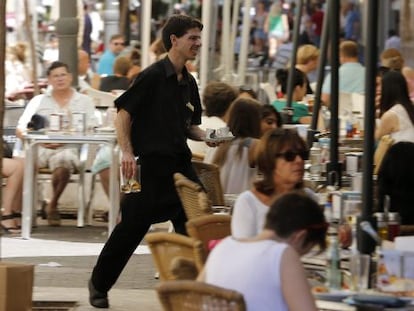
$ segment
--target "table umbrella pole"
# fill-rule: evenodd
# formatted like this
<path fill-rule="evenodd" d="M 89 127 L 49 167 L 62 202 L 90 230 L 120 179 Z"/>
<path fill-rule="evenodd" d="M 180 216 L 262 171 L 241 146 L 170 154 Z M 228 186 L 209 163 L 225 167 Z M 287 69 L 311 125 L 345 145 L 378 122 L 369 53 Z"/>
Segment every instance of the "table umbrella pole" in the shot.
<path fill-rule="evenodd" d="M 369 0 L 367 3 L 367 11 L 371 13 L 367 15 L 367 21 L 366 25 L 367 33 L 366 39 L 365 60 L 366 73 L 365 76 L 365 111 L 364 134 L 364 143 L 363 148 L 364 152 L 363 161 L 362 200 L 362 206 L 361 221 L 369 221 L 375 229 L 376 225 L 375 219 L 372 217 L 373 207 L 373 165 L 374 143 L 375 117 L 375 105 L 377 58 L 377 41 L 378 21 L 379 5 L 377 0 Z M 358 227 L 357 235 L 358 239 L 358 249 L 361 253 L 368 254 L 372 253 L 375 249 L 375 241 Z"/>
<path fill-rule="evenodd" d="M 318 67 L 317 72 L 317 80 L 315 94 L 311 126 L 308 130 L 308 137 L 307 135 L 308 142 L 308 146 L 311 147 L 313 142 L 315 139 L 314 135 L 317 133 L 317 127 L 319 114 L 321 106 L 321 94 L 323 82 L 325 75 L 325 68 L 327 56 L 327 49 L 329 41 L 329 27 L 330 17 L 329 2 L 327 5 L 325 12 L 321 37 L 320 52 Z"/>

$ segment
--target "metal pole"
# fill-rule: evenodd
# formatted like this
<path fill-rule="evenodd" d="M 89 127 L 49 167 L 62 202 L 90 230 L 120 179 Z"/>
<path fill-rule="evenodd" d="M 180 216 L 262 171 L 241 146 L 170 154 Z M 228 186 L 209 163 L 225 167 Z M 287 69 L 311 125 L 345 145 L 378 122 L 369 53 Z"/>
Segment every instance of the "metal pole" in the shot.
<path fill-rule="evenodd" d="M 111 0 L 105 0 L 104 21 L 104 41 L 105 47 L 109 47 L 110 38 L 112 35 L 120 33 L 119 32 L 119 6 L 118 2 Z M 73 2 L 71 1 L 66 1 L 69 2 Z"/>
<path fill-rule="evenodd" d="M 303 0 L 300 0 L 296 12 L 293 33 L 293 47 L 291 55 L 291 64 L 289 70 L 287 89 L 288 94 L 287 99 L 286 106 L 283 110 L 282 115 L 285 122 L 289 124 L 292 123 L 293 111 L 292 105 L 293 91 L 293 77 L 296 65 L 296 56 L 297 52 L 299 35 L 300 27 L 301 16 L 302 14 Z"/>
<path fill-rule="evenodd" d="M 321 106 L 321 94 L 323 82 L 325 74 L 325 70 L 327 55 L 327 49 L 329 41 L 329 27 L 330 17 L 329 2 L 327 5 L 325 12 L 322 31 L 320 49 L 320 54 L 317 72 L 318 74 L 315 93 L 315 98 L 313 110 L 311 126 L 308 132 L 308 145 L 311 146 L 314 140 L 314 135 L 316 131 L 318 122 L 319 113 Z"/>
<path fill-rule="evenodd" d="M 241 44 L 241 48 L 238 63 L 238 83 L 242 86 L 245 82 L 245 76 L 247 64 L 248 52 L 249 43 L 250 21 L 250 9 L 252 4 L 252 0 L 245 0 L 244 4 L 243 21 L 242 37 Z"/>
<path fill-rule="evenodd" d="M 203 30 L 201 34 L 202 46 L 201 45 L 200 76 L 200 85 L 201 91 L 203 91 L 208 82 L 209 60 L 209 37 L 211 26 L 210 20 L 211 14 L 211 2 L 209 1 L 203 5 L 202 10 L 202 16 Z"/>
<path fill-rule="evenodd" d="M 68 65 L 73 76 L 73 85 L 76 86 L 78 85 L 78 55 L 77 51 L 78 47 L 77 38 L 79 27 L 78 19 L 77 14 L 77 1 L 70 1 L 60 0 L 59 17 L 56 23 L 56 27 L 59 40 L 59 60 L 67 64 Z"/>
<path fill-rule="evenodd" d="M 373 206 L 373 182 L 372 178 L 373 174 L 374 135 L 375 125 L 375 108 L 376 78 L 377 56 L 377 42 L 378 20 L 378 1 L 374 0 L 367 1 L 367 10 L 371 13 L 367 17 L 366 27 L 367 31 L 365 55 L 365 64 L 366 68 L 365 81 L 365 111 L 364 134 L 364 149 L 363 164 L 362 199 L 362 208 L 361 221 L 370 221 L 372 225 L 375 222 L 372 216 Z M 375 241 L 358 227 L 358 248 L 361 253 L 369 254 L 373 252 L 375 248 Z"/>
<path fill-rule="evenodd" d="M 232 22 L 231 41 L 231 46 L 234 47 L 235 45 L 235 41 L 238 31 L 238 21 L 240 4 L 240 0 L 234 0 L 233 3 Z M 231 70 L 230 74 L 233 75 L 234 71 L 234 51 L 231 51 L 230 55 L 229 56 L 229 65 L 231 66 Z"/>
<path fill-rule="evenodd" d="M 150 62 L 149 51 L 151 37 L 151 20 L 152 4 L 152 0 L 141 1 L 142 5 L 141 14 L 141 53 L 142 51 L 141 64 L 142 68 L 148 67 Z"/>
<path fill-rule="evenodd" d="M 232 70 L 232 66 L 231 62 L 230 55 L 233 51 L 233 46 L 231 43 L 230 37 L 231 7 L 231 0 L 224 0 L 223 9 L 223 21 L 222 32 L 221 49 L 222 53 L 221 58 L 221 64 L 224 69 L 224 77 L 228 76 Z"/>
<path fill-rule="evenodd" d="M 336 0 L 330 0 L 329 7 L 330 12 L 329 14 L 331 29 L 330 33 L 331 43 L 330 50 L 331 48 L 331 87 L 330 102 L 331 118 L 330 125 L 331 129 L 330 152 L 330 161 L 327 166 L 327 170 L 328 174 L 327 183 L 329 185 L 341 186 L 341 165 L 338 161 L 338 149 L 339 129 L 338 110 L 339 88 L 339 37 L 340 29 L 339 25 L 340 15 L 340 3 Z"/>

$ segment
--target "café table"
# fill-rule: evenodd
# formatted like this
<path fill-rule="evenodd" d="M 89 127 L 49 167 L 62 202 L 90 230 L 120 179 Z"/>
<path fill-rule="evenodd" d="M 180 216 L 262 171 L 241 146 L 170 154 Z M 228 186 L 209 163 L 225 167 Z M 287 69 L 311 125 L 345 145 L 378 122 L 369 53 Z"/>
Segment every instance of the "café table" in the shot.
<path fill-rule="evenodd" d="M 24 135 L 25 167 L 23 187 L 22 229 L 22 238 L 29 239 L 31 234 L 33 212 L 35 209 L 35 198 L 34 189 L 36 189 L 36 179 L 37 175 L 36 162 L 38 150 L 38 146 L 42 144 L 49 144 L 53 143 L 62 144 L 79 147 L 84 144 L 105 145 L 109 146 L 112 151 L 112 162 L 110 168 L 110 189 L 109 198 L 110 204 L 108 226 L 108 234 L 111 233 L 116 223 L 116 219 L 119 209 L 119 184 L 118 180 L 119 160 L 119 149 L 115 132 L 89 132 L 85 134 L 72 132 L 68 133 L 58 132 L 53 132 L 35 133 L 29 132 Z M 78 219 L 78 227 L 84 226 L 84 215 Z"/>

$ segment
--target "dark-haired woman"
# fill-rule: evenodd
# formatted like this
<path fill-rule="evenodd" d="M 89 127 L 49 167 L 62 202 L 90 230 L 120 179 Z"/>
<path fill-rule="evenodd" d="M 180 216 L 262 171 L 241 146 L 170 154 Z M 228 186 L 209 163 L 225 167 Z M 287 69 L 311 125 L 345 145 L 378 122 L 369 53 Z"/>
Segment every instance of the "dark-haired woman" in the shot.
<path fill-rule="evenodd" d="M 292 119 L 293 123 L 310 124 L 311 118 L 308 108 L 304 103 L 300 103 L 303 99 L 306 94 L 307 88 L 307 78 L 303 72 L 295 68 L 293 72 L 293 88 L 292 101 L 293 115 Z M 276 77 L 277 81 L 280 86 L 283 97 L 276 100 L 271 104 L 281 113 L 286 106 L 287 93 L 287 89 L 289 69 L 278 69 L 276 72 Z"/>
<path fill-rule="evenodd" d="M 260 122 L 261 130 L 261 135 L 265 134 L 267 131 L 272 130 L 276 128 L 282 127 L 282 119 L 280 114 L 272 105 L 266 104 L 261 106 L 260 110 L 261 118 L 261 124 Z"/>
<path fill-rule="evenodd" d="M 414 142 L 414 106 L 410 99 L 406 79 L 400 72 L 392 70 L 382 75 L 380 107 L 380 118 L 375 133 L 375 138 L 379 139 L 383 136 L 388 134 L 391 136 L 395 143 L 402 141 Z"/>
<path fill-rule="evenodd" d="M 299 190 L 310 195 L 313 199 L 317 200 L 315 194 L 309 189 L 303 187 L 304 165 L 305 161 L 308 157 L 308 150 L 305 141 L 293 130 L 280 128 L 269 131 L 265 133 L 256 146 L 256 165 L 261 176 L 260 180 L 256 181 L 251 189 L 240 194 L 236 201 L 233 212 L 231 225 L 232 235 L 237 238 L 243 238 L 252 237 L 258 234 L 263 228 L 265 217 L 270 205 L 277 196 L 295 190 Z"/>
<path fill-rule="evenodd" d="M 291 192 L 277 199 L 271 206 L 266 216 L 265 225 L 257 236 L 247 239 L 239 239 L 230 236 L 222 240 L 212 251 L 198 279 L 207 283 L 237 291 L 243 295 L 248 311 L 269 311 L 273 310 L 284 311 L 316 311 L 315 299 L 312 295 L 300 257 L 308 252 L 317 244 L 322 251 L 326 246 L 326 233 L 328 225 L 323 214 L 317 203 L 305 195 Z"/>
<path fill-rule="evenodd" d="M 203 162 L 210 163 L 214 163 L 220 167 L 220 178 L 224 193 L 233 194 L 238 194 L 248 189 L 250 189 L 257 174 L 257 171 L 254 164 L 255 146 L 260 136 L 260 110 L 261 104 L 257 101 L 253 99 L 240 97 L 236 99 L 230 108 L 229 114 L 228 125 L 229 129 L 235 137 L 232 141 L 228 141 L 223 143 L 218 147 L 208 151 Z"/>

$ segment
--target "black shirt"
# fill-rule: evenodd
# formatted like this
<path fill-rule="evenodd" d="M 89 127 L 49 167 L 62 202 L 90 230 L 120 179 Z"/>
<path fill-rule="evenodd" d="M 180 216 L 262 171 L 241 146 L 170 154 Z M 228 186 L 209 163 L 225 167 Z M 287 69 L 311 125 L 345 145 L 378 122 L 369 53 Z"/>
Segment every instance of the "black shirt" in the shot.
<path fill-rule="evenodd" d="M 100 87 L 99 85 L 99 90 L 107 92 L 111 92 L 113 90 L 124 90 L 128 89 L 130 82 L 128 78 L 126 77 L 121 77 L 114 75 L 110 75 L 105 77 L 101 78 Z"/>
<path fill-rule="evenodd" d="M 135 155 L 140 156 L 156 155 L 167 156 L 181 154 L 192 155 L 186 143 L 190 126 L 201 124 L 201 106 L 198 88 L 195 80 L 184 67 L 182 72 L 183 76 L 182 80 L 178 81 L 173 65 L 167 57 L 155 63 L 140 73 L 135 80 L 133 85 L 115 101 L 116 107 L 125 110 L 130 113 L 132 121 L 131 128 L 131 141 Z"/>

